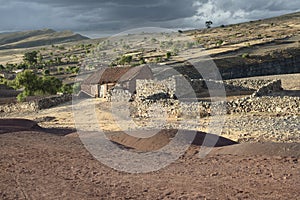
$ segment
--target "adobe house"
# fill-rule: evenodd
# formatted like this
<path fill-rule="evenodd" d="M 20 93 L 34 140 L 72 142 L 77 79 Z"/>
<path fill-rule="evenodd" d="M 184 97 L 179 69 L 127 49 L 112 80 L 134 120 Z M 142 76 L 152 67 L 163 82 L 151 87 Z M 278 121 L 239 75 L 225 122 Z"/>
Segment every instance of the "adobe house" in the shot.
<path fill-rule="evenodd" d="M 136 80 L 141 79 L 153 79 L 153 74 L 151 69 L 146 65 L 142 65 L 135 67 L 118 67 L 101 69 L 97 71 L 85 80 L 83 82 L 81 86 L 81 90 L 86 94 L 92 97 L 101 98 L 106 98 L 110 90 L 114 88 L 118 84 L 122 88 L 128 90 L 133 94 L 136 89 Z"/>

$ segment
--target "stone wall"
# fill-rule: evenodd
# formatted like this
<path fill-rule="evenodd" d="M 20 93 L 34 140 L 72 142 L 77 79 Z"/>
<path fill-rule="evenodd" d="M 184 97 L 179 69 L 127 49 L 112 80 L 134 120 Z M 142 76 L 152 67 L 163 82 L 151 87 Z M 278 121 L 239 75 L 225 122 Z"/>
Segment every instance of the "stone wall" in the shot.
<path fill-rule="evenodd" d="M 107 96 L 107 100 L 109 101 L 116 102 L 127 102 L 132 98 L 132 94 L 129 92 L 130 91 L 125 89 L 119 88 L 113 88 L 115 89 L 111 90 L 111 93 Z"/>
<path fill-rule="evenodd" d="M 152 80 L 137 80 L 136 85 L 136 94 L 137 98 L 150 98 L 154 95 L 159 94 L 166 94 L 167 96 L 174 97 L 176 90 L 176 81 L 174 78 L 170 78 L 165 80 L 160 81 Z"/>
<path fill-rule="evenodd" d="M 298 97 L 279 97 L 266 96 L 262 97 L 250 97 L 233 101 L 227 102 L 227 112 L 230 113 L 238 113 L 257 112 L 278 113 L 299 114 L 300 114 L 300 98 Z"/>
<path fill-rule="evenodd" d="M 270 93 L 282 90 L 281 84 L 281 80 L 233 80 L 225 81 L 225 88 L 233 90 L 240 88 L 245 89 L 252 90 L 256 89 L 254 93 L 250 96 L 236 100 L 225 102 L 215 102 L 214 104 L 223 106 L 224 110 L 227 114 L 239 113 L 256 112 L 284 113 L 295 114 L 300 114 L 300 97 L 276 97 L 268 96 Z M 179 100 L 168 98 L 168 94 L 163 95 L 162 93 L 168 91 L 167 87 L 172 87 L 172 92 L 176 84 L 168 80 L 169 85 L 162 86 L 163 81 L 140 81 L 137 85 L 137 94 L 141 95 L 136 97 L 132 107 L 136 108 L 132 113 L 134 117 L 150 118 L 161 117 L 161 112 L 165 112 L 168 116 L 177 117 L 183 117 L 187 118 L 202 117 L 211 115 L 213 110 L 212 103 L 208 102 L 180 102 Z M 194 82 L 197 86 L 199 90 L 205 88 L 207 83 L 213 85 L 214 88 L 219 87 L 223 84 L 219 81 L 205 80 L 194 80 Z M 161 95 L 155 95 L 157 91 Z M 159 97 L 157 98 L 149 98 L 147 97 Z"/>
<path fill-rule="evenodd" d="M 177 118 L 181 117 L 188 118 L 195 118 L 204 117 L 212 115 L 213 108 L 211 103 L 207 102 L 180 102 L 177 100 L 161 100 L 154 102 L 145 102 L 135 103 L 135 107 L 137 108 L 134 113 L 134 117 L 149 118 L 161 117 L 161 114 L 156 111 L 165 112 L 169 117 L 173 117 Z M 276 97 L 266 96 L 264 97 L 250 97 L 228 102 L 221 102 L 217 104 L 223 106 L 225 113 L 223 114 L 247 113 L 252 112 L 280 113 L 291 114 L 300 114 L 300 97 Z"/>
<path fill-rule="evenodd" d="M 39 110 L 43 109 L 47 109 L 64 103 L 68 102 L 72 100 L 72 95 L 58 95 L 60 96 L 55 96 L 43 98 L 39 100 L 36 101 L 37 105 L 37 107 Z"/>
<path fill-rule="evenodd" d="M 28 102 L 17 103 L 5 105 L 1 105 L 0 108 L 0 113 L 4 113 L 23 112 L 30 112 L 39 110 L 44 109 L 50 108 L 58 105 L 72 100 L 72 95 L 59 95 L 61 96 L 56 96 L 48 97 L 30 101 Z"/>
<path fill-rule="evenodd" d="M 281 90 L 281 80 L 257 80 L 253 79 L 237 80 L 231 80 L 219 81 L 213 80 L 195 79 L 188 81 L 182 76 L 174 76 L 168 79 L 159 81 L 155 80 L 137 80 L 136 89 L 137 94 L 137 98 L 148 98 L 152 96 L 154 97 L 158 94 L 164 94 L 167 96 L 171 96 L 171 99 L 174 95 L 190 93 L 192 92 L 196 94 L 208 89 L 224 89 L 228 92 L 233 91 L 255 91 L 253 96 L 263 96 L 268 94 L 268 93 Z"/>
<path fill-rule="evenodd" d="M 252 95 L 252 97 L 258 97 L 267 95 L 273 92 L 276 92 L 282 90 L 282 84 L 281 80 L 274 80 L 270 82 L 265 84 L 261 87 L 256 90 Z"/>

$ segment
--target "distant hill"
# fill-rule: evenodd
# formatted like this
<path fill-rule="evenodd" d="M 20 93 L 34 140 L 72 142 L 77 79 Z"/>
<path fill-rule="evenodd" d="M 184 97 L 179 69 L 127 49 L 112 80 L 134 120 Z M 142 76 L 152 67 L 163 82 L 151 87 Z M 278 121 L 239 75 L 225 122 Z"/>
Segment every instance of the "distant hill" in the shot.
<path fill-rule="evenodd" d="M 83 40 L 90 39 L 87 37 L 83 36 L 79 34 L 76 34 L 70 31 L 66 31 L 58 32 L 51 29 L 44 29 L 42 30 L 37 30 L 21 32 L 1 33 L 0 34 L 0 50 L 5 49 L 23 48 L 27 48 L 39 46 L 56 44 Z"/>

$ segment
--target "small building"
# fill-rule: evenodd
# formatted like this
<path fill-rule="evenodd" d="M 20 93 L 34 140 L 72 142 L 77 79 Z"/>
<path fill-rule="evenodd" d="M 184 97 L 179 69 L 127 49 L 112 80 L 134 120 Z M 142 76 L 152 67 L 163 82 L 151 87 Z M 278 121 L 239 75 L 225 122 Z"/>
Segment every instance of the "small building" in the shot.
<path fill-rule="evenodd" d="M 153 74 L 151 69 L 146 65 L 143 65 L 135 67 L 119 67 L 100 69 L 84 80 L 81 86 L 81 90 L 86 94 L 92 97 L 96 97 L 105 98 L 108 96 L 110 90 L 114 88 L 117 85 L 133 94 L 136 90 L 136 80 L 141 79 L 149 79 L 147 80 L 153 79 Z"/>

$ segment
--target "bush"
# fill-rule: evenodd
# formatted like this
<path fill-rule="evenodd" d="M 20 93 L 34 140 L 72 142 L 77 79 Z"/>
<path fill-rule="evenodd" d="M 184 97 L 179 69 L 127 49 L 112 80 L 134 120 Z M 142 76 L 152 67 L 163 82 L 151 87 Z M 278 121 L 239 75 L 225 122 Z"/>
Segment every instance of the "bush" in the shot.
<path fill-rule="evenodd" d="M 46 69 L 47 70 L 44 70 L 43 74 L 47 76 L 50 75 L 50 70 Z"/>
<path fill-rule="evenodd" d="M 242 58 L 249 58 L 250 57 L 249 53 L 244 53 L 243 55 L 242 53 Z"/>
<path fill-rule="evenodd" d="M 140 65 L 146 64 L 145 60 L 142 58 L 139 62 Z"/>
<path fill-rule="evenodd" d="M 81 88 L 81 84 L 79 83 L 75 83 L 72 88 L 73 89 L 73 93 L 77 94 L 78 93 L 80 92 Z"/>
<path fill-rule="evenodd" d="M 223 40 L 218 40 L 216 44 L 217 46 L 221 46 L 224 42 Z"/>
<path fill-rule="evenodd" d="M 169 59 L 170 59 L 172 54 L 170 53 L 172 52 L 167 52 L 166 54 L 166 58 Z"/>
<path fill-rule="evenodd" d="M 74 74 L 78 74 L 80 70 L 80 68 L 78 67 L 76 67 L 72 69 L 72 71 Z"/>
<path fill-rule="evenodd" d="M 73 88 L 69 85 L 64 84 L 60 89 L 59 92 L 63 93 L 64 94 L 72 94 L 73 92 Z"/>
<path fill-rule="evenodd" d="M 21 93 L 17 96 L 17 101 L 20 102 L 24 102 L 26 100 L 26 96 L 23 92 Z"/>
<path fill-rule="evenodd" d="M 62 67 L 58 67 L 57 70 L 58 73 L 63 73 L 64 72 L 64 68 Z"/>
<path fill-rule="evenodd" d="M 134 57 L 131 56 L 122 56 L 122 58 L 118 60 L 120 61 L 116 62 L 120 65 L 130 64 L 132 62 L 132 58 Z"/>

